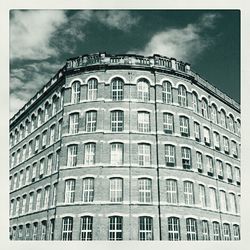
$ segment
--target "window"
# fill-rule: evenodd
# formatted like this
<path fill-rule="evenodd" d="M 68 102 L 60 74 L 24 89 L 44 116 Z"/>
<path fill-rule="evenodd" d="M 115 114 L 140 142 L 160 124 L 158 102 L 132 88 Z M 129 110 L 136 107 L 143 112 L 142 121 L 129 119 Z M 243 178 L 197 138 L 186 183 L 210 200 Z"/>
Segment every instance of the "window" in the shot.
<path fill-rule="evenodd" d="M 32 167 L 32 181 L 33 183 L 36 179 L 37 171 L 37 163 L 34 163 Z"/>
<path fill-rule="evenodd" d="M 51 206 L 55 206 L 57 198 L 57 184 L 56 182 L 53 186 L 53 187 L 52 199 Z"/>
<path fill-rule="evenodd" d="M 188 181 L 185 181 L 184 184 L 184 200 L 186 205 L 193 205 L 194 203 L 194 196 L 193 187 L 193 183 Z"/>
<path fill-rule="evenodd" d="M 213 176 L 214 175 L 214 171 L 213 158 L 209 156 L 206 156 L 207 166 L 207 171 L 210 176 Z"/>
<path fill-rule="evenodd" d="M 75 179 L 70 179 L 65 181 L 65 197 L 64 202 L 67 203 L 74 203 L 75 199 Z"/>
<path fill-rule="evenodd" d="M 228 154 L 229 154 L 229 141 L 227 137 L 223 137 L 223 138 L 224 152 Z"/>
<path fill-rule="evenodd" d="M 93 231 L 93 217 L 89 216 L 85 216 L 81 218 L 81 240 L 88 241 L 92 240 L 93 238 L 92 229 Z"/>
<path fill-rule="evenodd" d="M 174 166 L 175 164 L 175 146 L 171 145 L 165 145 L 165 162 L 166 166 Z"/>
<path fill-rule="evenodd" d="M 188 106 L 187 97 L 187 93 L 186 89 L 183 85 L 179 85 L 178 90 L 178 103 L 179 105 L 184 107 Z"/>
<path fill-rule="evenodd" d="M 227 203 L 226 192 L 221 190 L 220 189 L 219 195 L 220 193 L 219 197 L 220 195 L 220 207 L 222 212 L 226 212 L 228 210 L 227 207 Z"/>
<path fill-rule="evenodd" d="M 123 100 L 123 92 L 124 84 L 123 80 L 120 79 L 120 78 L 116 78 L 112 80 L 112 100 L 114 101 L 118 101 Z"/>
<path fill-rule="evenodd" d="M 187 240 L 191 241 L 196 240 L 198 240 L 197 229 L 197 224 L 196 219 L 191 218 L 187 218 L 186 221 L 187 238 Z"/>
<path fill-rule="evenodd" d="M 182 147 L 181 149 L 182 155 L 182 164 L 184 169 L 191 169 L 192 165 L 191 164 L 191 149 L 190 149 L 186 147 Z"/>
<path fill-rule="evenodd" d="M 121 240 L 123 239 L 123 235 L 122 228 L 123 218 L 120 216 L 111 216 L 113 217 L 109 217 L 109 240 L 115 241 L 116 240 Z"/>
<path fill-rule="evenodd" d="M 123 126 L 124 116 L 123 111 L 119 111 L 119 110 L 117 111 L 112 111 L 111 114 L 111 130 L 112 132 L 116 132 L 123 131 Z"/>
<path fill-rule="evenodd" d="M 15 163 L 15 153 L 12 153 L 11 160 L 11 167 L 14 167 Z"/>
<path fill-rule="evenodd" d="M 241 133 L 241 124 L 239 119 L 237 119 L 236 126 L 236 132 L 239 136 Z"/>
<path fill-rule="evenodd" d="M 66 217 L 62 219 L 62 240 L 72 240 L 73 230 L 73 218 L 71 217 Z"/>
<path fill-rule="evenodd" d="M 88 143 L 84 145 L 85 152 L 84 159 L 85 161 L 83 162 L 87 165 L 91 165 L 95 164 L 95 160 L 96 148 L 96 144 L 94 143 Z"/>
<path fill-rule="evenodd" d="M 153 219 L 151 217 L 143 216 L 141 217 L 139 217 L 139 240 L 153 240 Z"/>
<path fill-rule="evenodd" d="M 54 96 L 52 102 L 52 116 L 53 116 L 57 113 L 58 107 L 58 97 L 56 96 Z"/>
<path fill-rule="evenodd" d="M 223 179 L 224 178 L 224 174 L 223 165 L 222 161 L 218 160 L 216 160 L 216 166 L 219 179 Z"/>
<path fill-rule="evenodd" d="M 237 167 L 235 167 L 235 178 L 238 185 L 240 184 L 240 177 L 241 179 L 240 174 L 240 169 Z"/>
<path fill-rule="evenodd" d="M 199 185 L 199 189 L 200 203 L 202 208 L 206 208 L 207 207 L 206 194 L 205 186 L 203 185 Z"/>
<path fill-rule="evenodd" d="M 180 223 L 179 218 L 175 217 L 169 217 L 168 220 L 168 240 L 173 241 L 181 240 L 180 239 Z"/>
<path fill-rule="evenodd" d="M 87 99 L 90 100 L 95 100 L 97 99 L 98 83 L 97 79 L 93 78 L 89 80 L 88 83 L 88 95 Z"/>
<path fill-rule="evenodd" d="M 142 178 L 138 180 L 139 192 L 139 202 L 144 203 L 148 203 L 152 202 L 152 180 L 147 178 Z"/>
<path fill-rule="evenodd" d="M 197 166 L 198 171 L 201 172 L 203 171 L 203 164 L 202 153 L 198 152 L 196 152 L 196 156 Z"/>
<path fill-rule="evenodd" d="M 23 176 L 24 178 L 23 170 L 20 171 L 19 182 L 19 186 L 22 187 L 23 185 Z"/>
<path fill-rule="evenodd" d="M 68 145 L 67 154 L 67 166 L 76 166 L 77 164 L 77 152 L 78 146 L 76 145 L 70 145 L 69 147 Z"/>
<path fill-rule="evenodd" d="M 172 134 L 174 131 L 174 119 L 173 114 L 167 113 L 163 113 L 163 129 L 166 134 Z"/>
<path fill-rule="evenodd" d="M 41 193 L 42 195 L 41 190 L 37 190 L 36 201 L 36 211 L 40 210 L 41 206 Z"/>
<path fill-rule="evenodd" d="M 187 117 L 181 116 L 180 117 L 180 132 L 182 136 L 189 136 L 189 119 Z"/>
<path fill-rule="evenodd" d="M 46 221 L 42 221 L 41 226 L 41 240 L 46 240 L 47 225 L 47 222 Z"/>
<path fill-rule="evenodd" d="M 209 240 L 210 239 L 209 234 L 209 228 L 208 221 L 203 220 L 202 223 L 202 240 Z"/>
<path fill-rule="evenodd" d="M 220 150 L 220 137 L 219 133 L 215 132 L 213 133 L 214 137 L 214 145 L 215 149 Z"/>
<path fill-rule="evenodd" d="M 139 166 L 150 166 L 151 162 L 151 146 L 147 144 L 139 144 L 138 147 L 138 154 Z"/>
<path fill-rule="evenodd" d="M 60 151 L 61 153 L 60 149 L 56 151 L 56 156 L 54 168 L 54 171 L 58 171 L 60 162 Z"/>
<path fill-rule="evenodd" d="M 218 209 L 217 194 L 216 189 L 212 188 L 209 188 L 210 200 L 210 206 L 212 210 L 216 210 Z"/>
<path fill-rule="evenodd" d="M 38 223 L 37 222 L 33 224 L 33 232 L 32 239 L 34 240 L 38 240 Z"/>
<path fill-rule="evenodd" d="M 10 215 L 11 217 L 14 216 L 15 212 L 14 214 L 14 199 L 12 199 L 10 205 Z"/>
<path fill-rule="evenodd" d="M 163 102 L 168 104 L 172 103 L 173 99 L 172 90 L 172 86 L 170 82 L 168 81 L 164 81 L 162 85 L 162 98 Z"/>
<path fill-rule="evenodd" d="M 29 212 L 33 211 L 34 196 L 34 192 L 31 192 L 29 195 L 29 206 L 28 210 Z"/>
<path fill-rule="evenodd" d="M 79 81 L 75 81 L 72 83 L 71 90 L 71 103 L 75 104 L 80 102 L 80 96 L 81 88 L 80 83 Z"/>
<path fill-rule="evenodd" d="M 235 141 L 232 141 L 232 153 L 235 158 L 239 157 L 238 156 L 237 147 L 237 145 Z"/>
<path fill-rule="evenodd" d="M 45 187 L 44 197 L 43 206 L 44 208 L 48 208 L 49 206 L 49 202 L 50 190 L 50 186 L 46 186 L 48 187 Z"/>
<path fill-rule="evenodd" d="M 213 123 L 218 124 L 218 118 L 217 107 L 213 104 L 212 103 L 211 112 L 211 119 Z"/>
<path fill-rule="evenodd" d="M 123 198 L 123 180 L 120 178 L 111 178 L 110 181 L 110 201 L 113 202 L 122 202 Z"/>
<path fill-rule="evenodd" d="M 204 132 L 203 130 L 204 134 L 204 141 L 205 145 L 210 146 L 211 141 L 210 138 L 210 130 L 208 128 L 204 127 Z"/>
<path fill-rule="evenodd" d="M 44 120 L 45 122 L 48 121 L 48 120 L 50 116 L 49 112 L 50 110 L 50 104 L 47 102 L 45 105 L 45 111 Z"/>
<path fill-rule="evenodd" d="M 61 93 L 60 98 L 60 108 L 61 110 L 64 106 L 64 89 L 61 89 L 61 91 L 60 95 Z"/>
<path fill-rule="evenodd" d="M 31 157 L 33 152 L 33 142 L 32 139 L 29 143 L 29 147 L 28 156 Z"/>
<path fill-rule="evenodd" d="M 196 141 L 200 141 L 201 138 L 200 133 L 200 124 L 196 122 L 194 122 L 194 133 L 195 139 Z"/>
<path fill-rule="evenodd" d="M 52 171 L 53 161 L 53 154 L 51 154 L 48 156 L 47 169 L 46 174 L 49 175 L 50 175 Z"/>
<path fill-rule="evenodd" d="M 111 165 L 122 165 L 123 163 L 123 144 L 121 143 L 112 143 L 111 146 Z"/>
<path fill-rule="evenodd" d="M 49 235 L 49 240 L 54 240 L 54 233 L 55 223 L 55 219 L 51 219 L 50 222 L 49 230 L 50 228 Z"/>
<path fill-rule="evenodd" d="M 229 182 L 232 182 L 233 178 L 232 166 L 230 164 L 226 163 L 227 173 L 227 177 Z"/>
<path fill-rule="evenodd" d="M 88 132 L 92 132 L 96 131 L 97 123 L 97 111 L 90 111 L 86 112 L 86 131 Z"/>
<path fill-rule="evenodd" d="M 150 132 L 150 113 L 148 112 L 138 112 L 138 131 L 141 132 Z"/>
<path fill-rule="evenodd" d="M 43 121 L 43 112 L 40 108 L 38 111 L 38 115 L 37 126 L 40 127 L 42 125 Z"/>
<path fill-rule="evenodd" d="M 21 214 L 25 214 L 26 212 L 26 205 L 27 197 L 28 196 L 24 195 L 22 201 L 22 205 Z"/>
<path fill-rule="evenodd" d="M 198 103 L 198 96 L 194 91 L 192 97 L 193 95 L 193 111 L 197 113 L 199 112 Z"/>
<path fill-rule="evenodd" d="M 39 178 L 42 178 L 44 173 L 44 166 L 45 162 L 44 158 L 40 160 L 39 176 Z"/>
<path fill-rule="evenodd" d="M 16 204 L 15 213 L 16 216 L 19 216 L 20 210 L 20 198 L 19 196 L 16 200 Z"/>
<path fill-rule="evenodd" d="M 149 82 L 147 80 L 143 79 L 142 79 L 137 83 L 138 99 L 138 100 L 144 102 L 148 102 L 150 98 L 148 97 L 150 96 L 149 93 Z"/>
<path fill-rule="evenodd" d="M 227 128 L 226 119 L 226 115 L 224 110 L 221 110 L 220 115 L 220 119 L 221 117 L 220 122 L 222 127 Z"/>
<path fill-rule="evenodd" d="M 17 174 L 18 173 L 14 174 L 14 180 L 13 189 L 14 191 L 17 187 Z"/>
<path fill-rule="evenodd" d="M 42 146 L 43 148 L 46 147 L 47 141 L 47 130 L 45 130 L 42 134 Z"/>
<path fill-rule="evenodd" d="M 79 113 L 73 113 L 69 115 L 69 133 L 72 134 L 77 134 L 79 130 Z"/>
<path fill-rule="evenodd" d="M 38 136 L 40 135 L 36 136 L 35 141 L 35 151 L 36 153 L 39 149 L 40 137 L 41 136 Z"/>
<path fill-rule="evenodd" d="M 229 115 L 229 130 L 234 133 L 235 132 L 234 119 L 232 115 Z"/>
<path fill-rule="evenodd" d="M 27 185 L 29 183 L 30 179 L 30 167 L 28 167 L 26 168 L 25 179 L 25 184 Z"/>
<path fill-rule="evenodd" d="M 27 120 L 26 119 L 25 126 L 25 137 L 27 137 L 29 135 L 30 131 L 30 122 Z"/>
<path fill-rule="evenodd" d="M 30 240 L 30 224 L 26 224 L 25 236 L 25 240 Z"/>
<path fill-rule="evenodd" d="M 16 164 L 19 164 L 20 162 L 20 149 L 17 150 L 16 160 Z"/>
<path fill-rule="evenodd" d="M 22 155 L 22 161 L 25 161 L 26 159 L 26 145 L 23 146 Z"/>
<path fill-rule="evenodd" d="M 178 194 L 177 185 L 177 181 L 172 179 L 168 179 L 167 181 L 166 179 L 166 197 L 167 203 L 172 204 L 177 204 L 178 202 Z"/>
<path fill-rule="evenodd" d="M 50 128 L 50 136 L 49 141 L 50 139 L 50 145 L 54 143 L 55 141 L 55 125 L 52 125 Z"/>
<path fill-rule="evenodd" d="M 58 123 L 58 138 L 57 136 L 58 140 L 61 139 L 62 133 L 62 118 Z"/>
<path fill-rule="evenodd" d="M 236 214 L 237 212 L 236 202 L 236 198 L 235 194 L 231 193 L 229 193 L 229 197 L 230 211 L 231 213 Z"/>
<path fill-rule="evenodd" d="M 230 225 L 225 223 L 223 225 L 223 232 L 224 240 L 227 241 L 231 240 L 230 229 Z"/>
<path fill-rule="evenodd" d="M 238 225 L 233 225 L 233 234 L 234 240 L 240 240 L 240 229 Z"/>
<path fill-rule="evenodd" d="M 202 98 L 201 109 L 201 113 L 204 118 L 208 118 L 208 104 L 206 99 Z"/>
<path fill-rule="evenodd" d="M 84 179 L 83 180 L 83 194 L 82 198 L 83 202 L 93 202 L 94 198 L 94 179 L 92 178 L 86 178 Z"/>
<path fill-rule="evenodd" d="M 36 116 L 33 114 L 31 118 L 31 132 L 33 132 L 36 128 Z"/>

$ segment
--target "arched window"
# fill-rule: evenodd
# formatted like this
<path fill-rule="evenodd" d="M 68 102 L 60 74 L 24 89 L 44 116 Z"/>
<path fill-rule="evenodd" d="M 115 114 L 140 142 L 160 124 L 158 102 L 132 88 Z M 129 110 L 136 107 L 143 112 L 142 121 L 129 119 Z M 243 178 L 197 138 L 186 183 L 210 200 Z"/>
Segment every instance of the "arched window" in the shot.
<path fill-rule="evenodd" d="M 123 144 L 121 143 L 112 143 L 111 146 L 111 165 L 122 165 L 123 163 Z"/>
<path fill-rule="evenodd" d="M 50 104 L 47 102 L 46 101 L 45 108 L 45 113 L 44 120 L 45 122 L 49 119 L 50 115 Z"/>
<path fill-rule="evenodd" d="M 79 103 L 80 99 L 81 90 L 80 81 L 75 81 L 72 83 L 71 90 L 71 103 Z"/>
<path fill-rule="evenodd" d="M 93 217 L 89 216 L 83 216 L 81 219 L 81 236 L 80 240 L 82 240 L 89 241 L 93 239 L 93 234 L 92 229 L 93 231 Z"/>
<path fill-rule="evenodd" d="M 146 216 L 143 216 L 139 217 L 139 240 L 144 240 L 142 241 L 149 240 L 153 240 L 153 218 L 151 217 Z"/>
<path fill-rule="evenodd" d="M 209 231 L 209 226 L 208 221 L 204 220 L 202 220 L 202 240 L 210 240 Z"/>
<path fill-rule="evenodd" d="M 213 230 L 214 240 L 221 240 L 220 225 L 218 222 L 214 222 L 212 223 L 213 225 Z"/>
<path fill-rule="evenodd" d="M 88 94 L 87 99 L 90 100 L 95 100 L 97 99 L 98 83 L 97 79 L 93 78 L 91 78 L 88 82 Z"/>
<path fill-rule="evenodd" d="M 67 203 L 74 203 L 75 199 L 75 184 L 76 180 L 74 179 L 69 179 L 65 181 L 65 187 L 64 202 Z"/>
<path fill-rule="evenodd" d="M 194 192 L 193 183 L 189 181 L 184 181 L 184 201 L 186 205 L 193 205 L 194 203 Z"/>
<path fill-rule="evenodd" d="M 145 79 L 140 79 L 137 84 L 137 90 L 138 96 L 138 100 L 144 102 L 148 102 L 150 100 L 149 87 L 149 82 Z"/>
<path fill-rule="evenodd" d="M 179 105 L 184 107 L 188 106 L 187 96 L 187 92 L 186 88 L 182 85 L 179 85 L 178 90 L 178 103 Z"/>
<path fill-rule="evenodd" d="M 123 179 L 121 178 L 110 178 L 110 201 L 113 202 L 122 202 L 123 200 Z"/>
<path fill-rule="evenodd" d="M 191 218 L 187 218 L 186 221 L 187 236 L 187 240 L 193 241 L 194 240 L 198 240 L 197 227 L 197 223 L 196 219 Z"/>
<path fill-rule="evenodd" d="M 64 217 L 62 220 L 62 240 L 72 240 L 73 230 L 73 218 L 71 217 Z"/>
<path fill-rule="evenodd" d="M 56 96 L 54 96 L 52 100 L 52 116 L 53 116 L 57 113 L 58 107 L 58 97 Z"/>
<path fill-rule="evenodd" d="M 173 179 L 167 179 L 166 182 L 166 199 L 167 203 L 172 204 L 177 204 L 178 202 L 178 196 L 177 181 Z"/>
<path fill-rule="evenodd" d="M 202 102 L 201 113 L 204 118 L 208 118 L 208 103 L 206 99 L 204 98 L 202 98 Z"/>
<path fill-rule="evenodd" d="M 193 92 L 192 96 L 193 98 L 193 111 L 197 113 L 199 112 L 199 109 L 198 102 L 199 104 L 198 100 L 198 96 L 196 92 Z"/>
<path fill-rule="evenodd" d="M 42 125 L 41 124 L 43 123 L 43 112 L 41 108 L 38 110 L 38 114 L 37 125 L 38 127 Z"/>
<path fill-rule="evenodd" d="M 226 192 L 222 190 L 219 191 L 220 203 L 220 207 L 222 212 L 224 212 L 228 211 L 227 200 Z"/>
<path fill-rule="evenodd" d="M 234 119 L 232 115 L 230 113 L 229 118 L 229 130 L 234 133 L 235 132 Z"/>
<path fill-rule="evenodd" d="M 171 83 L 168 81 L 164 81 L 162 84 L 162 98 L 163 102 L 168 104 L 172 103 L 173 100 L 172 87 Z"/>
<path fill-rule="evenodd" d="M 84 147 L 84 164 L 88 165 L 92 165 L 95 164 L 96 152 L 96 143 L 86 143 Z"/>
<path fill-rule="evenodd" d="M 30 123 L 28 119 L 27 119 L 25 123 L 25 137 L 27 137 L 29 135 L 30 131 Z"/>
<path fill-rule="evenodd" d="M 239 136 L 241 132 L 241 122 L 238 118 L 237 120 L 236 125 L 236 131 Z"/>
<path fill-rule="evenodd" d="M 79 130 L 79 113 L 71 113 L 69 116 L 69 134 L 77 134 Z"/>
<path fill-rule="evenodd" d="M 226 114 L 224 110 L 221 110 L 220 113 L 220 122 L 222 127 L 227 128 L 226 118 Z"/>
<path fill-rule="evenodd" d="M 118 240 L 122 240 L 123 238 L 123 229 L 122 231 L 123 225 L 123 217 L 119 216 L 113 216 L 109 217 L 109 240 L 115 241 Z"/>
<path fill-rule="evenodd" d="M 138 144 L 138 160 L 139 166 L 150 166 L 151 162 L 151 145 L 149 144 L 140 143 L 142 144 Z"/>
<path fill-rule="evenodd" d="M 169 217 L 168 220 L 168 240 L 172 241 L 176 241 L 181 239 L 180 236 L 180 222 L 179 218 L 175 217 Z"/>
<path fill-rule="evenodd" d="M 88 132 L 92 132 L 96 131 L 97 125 L 97 111 L 93 110 L 94 111 L 90 110 L 92 111 L 87 111 L 86 114 L 86 131 Z"/>
<path fill-rule="evenodd" d="M 85 178 L 83 179 L 83 183 L 82 200 L 84 202 L 93 202 L 94 198 L 94 178 Z"/>
<path fill-rule="evenodd" d="M 124 125 L 124 116 L 123 111 L 119 110 L 113 110 L 115 111 L 111 111 L 111 131 L 114 132 L 118 132 L 123 131 Z"/>
<path fill-rule="evenodd" d="M 123 100 L 124 96 L 123 98 L 124 92 L 123 94 L 124 90 L 124 84 L 123 80 L 119 78 L 114 78 L 116 79 L 113 79 L 111 83 L 112 91 L 112 100 L 114 101 L 118 101 Z"/>
<path fill-rule="evenodd" d="M 139 202 L 144 203 L 151 203 L 152 201 L 152 180 L 148 178 L 140 178 L 139 180 L 138 178 L 139 195 Z"/>
<path fill-rule="evenodd" d="M 69 145 L 67 149 L 67 166 L 76 166 L 77 164 L 77 157 L 78 145 Z"/>
<path fill-rule="evenodd" d="M 231 240 L 230 225 L 226 223 L 224 223 L 223 226 L 223 237 L 225 241 L 230 241 Z"/>
<path fill-rule="evenodd" d="M 217 108 L 215 104 L 212 104 L 211 109 L 211 119 L 213 123 L 217 124 L 218 122 L 218 113 Z"/>
<path fill-rule="evenodd" d="M 175 146 L 173 145 L 165 145 L 165 162 L 166 166 L 174 166 L 175 164 Z"/>

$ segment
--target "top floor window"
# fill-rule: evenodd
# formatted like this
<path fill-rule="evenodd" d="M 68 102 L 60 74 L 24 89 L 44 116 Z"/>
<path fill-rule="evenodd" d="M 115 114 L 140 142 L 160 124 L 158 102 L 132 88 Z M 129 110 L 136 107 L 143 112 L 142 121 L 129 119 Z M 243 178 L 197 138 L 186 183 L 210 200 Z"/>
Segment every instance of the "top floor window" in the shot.
<path fill-rule="evenodd" d="M 171 104 L 173 100 L 172 87 L 171 83 L 168 81 L 164 81 L 162 85 L 162 96 L 163 102 L 169 104 L 170 102 Z"/>
<path fill-rule="evenodd" d="M 178 103 L 179 105 L 184 107 L 188 106 L 187 97 L 187 93 L 186 88 L 182 85 L 181 84 L 178 88 Z"/>
<path fill-rule="evenodd" d="M 43 119 L 43 112 L 40 108 L 38 111 L 37 125 L 38 127 L 42 125 Z"/>
<path fill-rule="evenodd" d="M 230 115 L 229 118 L 229 130 L 234 133 L 235 132 L 234 119 L 232 115 Z"/>
<path fill-rule="evenodd" d="M 198 97 L 196 93 L 194 91 L 193 93 L 193 111 L 197 113 L 199 112 L 198 104 L 199 102 L 198 101 Z"/>
<path fill-rule="evenodd" d="M 29 120 L 26 120 L 25 125 L 25 137 L 29 135 L 30 131 L 30 124 Z"/>
<path fill-rule="evenodd" d="M 97 99 L 98 83 L 97 79 L 93 78 L 89 80 L 88 83 L 88 100 L 95 100 Z"/>
<path fill-rule="evenodd" d="M 217 124 L 218 122 L 218 116 L 217 107 L 213 104 L 212 103 L 211 110 L 211 118 L 212 122 L 213 122 Z"/>
<path fill-rule="evenodd" d="M 31 131 L 34 131 L 36 128 L 36 116 L 33 114 L 31 118 Z"/>
<path fill-rule="evenodd" d="M 203 98 L 202 101 L 201 113 L 204 118 L 208 118 L 208 105 L 207 100 Z"/>
<path fill-rule="evenodd" d="M 140 79 L 138 83 L 137 83 L 138 99 L 139 101 L 148 102 L 150 98 L 149 93 L 149 85 L 148 81 L 144 79 Z"/>
<path fill-rule="evenodd" d="M 80 99 L 80 91 L 81 93 L 80 81 L 75 81 L 72 83 L 71 90 L 71 103 L 79 103 Z"/>
<path fill-rule="evenodd" d="M 56 114 L 58 109 L 58 97 L 56 96 L 54 96 L 52 102 L 52 116 Z"/>
<path fill-rule="evenodd" d="M 226 119 L 226 114 L 224 110 L 221 110 L 220 115 L 220 120 L 221 126 L 224 126 L 222 127 L 227 128 Z"/>
<path fill-rule="evenodd" d="M 148 112 L 138 112 L 138 128 L 139 132 L 149 132 L 150 130 L 150 113 Z"/>
<path fill-rule="evenodd" d="M 118 101 L 123 100 L 124 84 L 123 80 L 119 78 L 116 78 L 112 80 L 112 85 L 111 83 L 112 89 L 112 100 L 114 101 Z"/>
<path fill-rule="evenodd" d="M 49 118 L 50 116 L 49 111 L 50 113 L 50 104 L 47 102 L 45 105 L 45 112 L 44 119 L 45 123 Z"/>

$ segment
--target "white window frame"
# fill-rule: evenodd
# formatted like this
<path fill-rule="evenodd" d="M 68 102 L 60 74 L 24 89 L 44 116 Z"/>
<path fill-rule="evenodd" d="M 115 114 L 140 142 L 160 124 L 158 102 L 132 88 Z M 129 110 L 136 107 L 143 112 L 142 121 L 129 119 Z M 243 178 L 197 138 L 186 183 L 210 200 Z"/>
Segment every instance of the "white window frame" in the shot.
<path fill-rule="evenodd" d="M 115 101 L 119 101 L 123 100 L 124 90 L 124 84 L 123 80 L 119 78 L 114 78 L 116 79 L 113 79 L 111 84 L 112 92 L 112 100 Z"/>
<path fill-rule="evenodd" d="M 62 220 L 62 240 L 72 240 L 73 236 L 73 218 L 71 217 L 64 217 Z"/>
<path fill-rule="evenodd" d="M 69 115 L 69 134 L 77 134 L 79 131 L 79 113 L 73 113 Z"/>
<path fill-rule="evenodd" d="M 146 216 L 142 216 L 140 217 L 139 218 L 139 240 L 153 240 L 153 218 L 151 217 Z"/>
<path fill-rule="evenodd" d="M 171 165 L 173 164 L 174 166 L 175 162 L 175 147 L 176 146 L 167 144 L 166 146 L 165 144 L 165 162 L 166 166 Z"/>
<path fill-rule="evenodd" d="M 187 218 L 186 221 L 187 236 L 187 240 L 191 240 L 192 241 L 197 240 L 198 235 L 197 232 L 197 223 L 196 219 L 191 218 Z"/>
<path fill-rule="evenodd" d="M 96 143 L 86 143 L 84 146 L 84 164 L 87 165 L 93 165 L 95 164 L 96 152 Z"/>
<path fill-rule="evenodd" d="M 163 113 L 163 129 L 165 133 L 172 134 L 174 131 L 174 118 L 173 114 L 169 113 Z"/>
<path fill-rule="evenodd" d="M 72 83 L 71 90 L 71 103 L 74 104 L 79 103 L 80 101 L 81 90 L 81 86 L 80 81 L 75 81 Z"/>
<path fill-rule="evenodd" d="M 89 241 L 93 239 L 93 217 L 91 216 L 84 216 L 82 217 L 81 218 L 81 234 L 80 239 L 85 241 Z"/>
<path fill-rule="evenodd" d="M 139 193 L 138 191 L 139 201 L 141 203 L 151 203 L 152 201 L 152 180 L 148 178 L 139 178 L 138 181 L 138 185 Z"/>
<path fill-rule="evenodd" d="M 121 178 L 110 178 L 110 202 L 115 202 L 115 203 L 119 202 L 118 203 L 123 201 L 123 179 Z"/>
<path fill-rule="evenodd" d="M 162 84 L 162 97 L 163 103 L 170 104 L 172 103 L 173 99 L 172 88 L 172 84 L 168 81 L 164 81 Z"/>
<path fill-rule="evenodd" d="M 98 89 L 98 83 L 97 79 L 93 78 L 92 78 L 88 80 L 88 92 L 87 96 L 88 100 L 92 101 L 97 99 Z"/>
<path fill-rule="evenodd" d="M 187 107 L 188 106 L 187 101 L 187 92 L 186 88 L 182 85 L 181 84 L 178 88 L 178 104 L 183 107 Z"/>
<path fill-rule="evenodd" d="M 150 166 L 151 164 L 151 145 L 149 144 L 138 144 L 138 162 L 139 166 Z"/>
<path fill-rule="evenodd" d="M 64 203 L 70 204 L 75 202 L 75 192 L 76 180 L 74 179 L 67 179 L 69 180 L 65 180 L 65 190 L 64 199 Z"/>
<path fill-rule="evenodd" d="M 94 198 L 94 178 L 84 178 L 82 182 L 82 186 L 83 190 L 82 195 L 82 200 L 84 203 L 93 202 Z"/>
<path fill-rule="evenodd" d="M 111 152 L 111 165 L 122 165 L 123 163 L 123 148 L 124 148 L 122 143 L 112 143 L 110 144 Z"/>
<path fill-rule="evenodd" d="M 166 182 L 166 202 L 169 204 L 177 204 L 178 202 L 178 192 L 177 181 L 172 179 L 167 179 Z"/>
<path fill-rule="evenodd" d="M 124 239 L 123 238 L 123 217 L 119 216 L 113 216 L 109 217 L 109 240 L 115 241 Z"/>
<path fill-rule="evenodd" d="M 69 145 L 67 148 L 67 166 L 72 167 L 77 166 L 77 159 L 78 145 L 74 144 L 73 145 Z"/>
<path fill-rule="evenodd" d="M 144 102 L 148 102 L 150 99 L 150 95 L 149 84 L 147 80 L 141 79 L 140 79 L 137 84 L 137 92 L 138 100 Z"/>
<path fill-rule="evenodd" d="M 113 110 L 115 111 L 111 111 L 111 131 L 114 132 L 119 132 L 123 131 L 124 127 L 124 112 L 120 110 Z"/>
<path fill-rule="evenodd" d="M 140 111 L 137 113 L 138 121 L 138 131 L 141 132 L 145 132 L 143 133 L 150 132 L 150 113 L 148 112 Z"/>
<path fill-rule="evenodd" d="M 168 240 L 173 241 L 181 240 L 180 239 L 180 219 L 176 217 L 169 217 L 168 220 Z"/>
<path fill-rule="evenodd" d="M 185 181 L 184 184 L 184 199 L 185 205 L 193 205 L 194 203 L 194 190 L 193 183 L 189 181 Z"/>

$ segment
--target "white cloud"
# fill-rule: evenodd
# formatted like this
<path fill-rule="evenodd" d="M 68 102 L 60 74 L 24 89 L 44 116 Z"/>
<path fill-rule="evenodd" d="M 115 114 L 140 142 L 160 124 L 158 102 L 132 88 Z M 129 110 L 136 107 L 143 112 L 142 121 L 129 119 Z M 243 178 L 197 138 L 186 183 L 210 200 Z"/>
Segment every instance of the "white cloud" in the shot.
<path fill-rule="evenodd" d="M 34 59 L 36 60 L 49 58 L 51 56 L 55 56 L 58 52 L 56 48 L 50 46 L 50 39 L 58 27 L 64 23 L 67 19 L 65 15 L 64 11 L 56 10 L 34 10 L 24 11 L 16 10 L 11 12 L 12 16 L 10 22 L 10 55 L 11 59 Z"/>
<path fill-rule="evenodd" d="M 189 61 L 194 59 L 204 51 L 213 41 L 207 37 L 204 37 L 202 32 L 209 28 L 213 28 L 215 20 L 219 17 L 213 13 L 208 15 L 204 15 L 194 24 L 189 24 L 185 27 L 181 28 L 175 28 L 167 29 L 161 32 L 154 34 L 153 36 L 143 49 L 140 49 L 129 52 L 132 53 L 136 53 L 148 56 L 154 54 L 158 54 L 170 57 L 173 57 L 179 60 Z"/>

